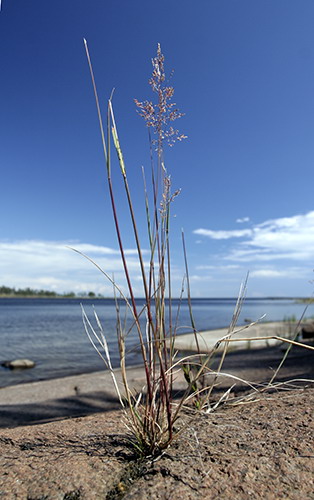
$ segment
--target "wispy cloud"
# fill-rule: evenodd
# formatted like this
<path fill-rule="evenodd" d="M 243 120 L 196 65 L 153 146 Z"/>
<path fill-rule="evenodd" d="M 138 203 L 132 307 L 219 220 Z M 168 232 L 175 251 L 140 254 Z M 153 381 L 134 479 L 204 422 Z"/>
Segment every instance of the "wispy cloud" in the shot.
<path fill-rule="evenodd" d="M 217 265 L 199 265 L 195 266 L 195 269 L 198 270 L 205 270 L 220 271 L 218 272 L 224 271 L 228 271 L 238 269 L 241 267 L 239 265 L 231 264 L 229 265 L 223 265 L 225 266 Z"/>
<path fill-rule="evenodd" d="M 247 237 L 252 235 L 252 230 L 248 229 L 240 230 L 212 230 L 200 228 L 195 230 L 194 229 L 194 234 L 205 236 L 216 240 L 219 240 L 235 238 L 242 238 Z"/>
<path fill-rule="evenodd" d="M 91 290 L 100 293 L 112 295 L 112 286 L 90 262 L 67 247 L 72 247 L 92 258 L 98 265 L 110 275 L 114 273 L 116 280 L 124 286 L 124 276 L 119 251 L 108 247 L 69 241 L 60 242 L 33 240 L 24 240 L 22 241 L 0 241 L 0 269 L 1 283 L 8 286 L 21 287 L 29 286 L 33 288 L 42 288 L 64 292 L 72 290 L 78 292 Z M 136 250 L 127 248 L 126 252 L 129 269 L 134 279 L 139 273 L 139 266 L 136 257 Z M 135 293 L 142 294 L 140 288 Z"/>
<path fill-rule="evenodd" d="M 309 276 L 307 268 L 299 267 L 287 267 L 283 269 L 277 269 L 274 267 L 270 268 L 266 268 L 254 269 L 250 274 L 250 278 L 266 278 L 274 279 L 279 278 L 302 279 L 306 280 Z"/>
<path fill-rule="evenodd" d="M 90 244 L 78 243 L 74 242 L 74 243 L 67 245 L 81 252 L 90 256 L 95 254 L 98 255 L 120 255 L 120 251 L 107 247 L 99 246 Z M 125 255 L 137 255 L 137 249 L 125 249 L 124 251 Z M 144 255 L 148 253 L 146 249 L 142 250 L 142 254 Z"/>
<path fill-rule="evenodd" d="M 268 220 L 249 229 L 241 230 L 221 230 L 215 231 L 207 229 L 195 229 L 194 234 L 202 235 L 217 240 L 223 240 L 237 238 L 243 238 L 243 241 L 234 244 L 224 258 L 230 260 L 246 262 L 251 262 L 255 260 L 266 261 L 278 259 L 307 260 L 314 260 L 314 211 L 304 214 Z"/>
<path fill-rule="evenodd" d="M 288 276 L 286 271 L 281 271 L 274 269 L 259 269 L 252 271 L 250 274 L 250 278 L 275 278 L 284 277 Z"/>
<path fill-rule="evenodd" d="M 236 219 L 236 223 L 245 223 L 250 221 L 250 218 L 248 217 L 242 217 L 244 218 L 240 218 Z"/>

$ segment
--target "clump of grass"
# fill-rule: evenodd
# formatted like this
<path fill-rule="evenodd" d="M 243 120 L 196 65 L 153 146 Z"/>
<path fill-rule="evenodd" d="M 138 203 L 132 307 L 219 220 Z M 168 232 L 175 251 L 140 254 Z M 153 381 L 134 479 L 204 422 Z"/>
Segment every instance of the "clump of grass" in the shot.
<path fill-rule="evenodd" d="M 127 294 L 123 293 L 121 287 L 96 263 L 86 256 L 104 275 L 113 284 L 117 315 L 117 335 L 123 386 L 123 394 L 117 383 L 110 359 L 110 355 L 103 328 L 96 312 L 95 316 L 97 331 L 82 308 L 83 320 L 88 337 L 110 371 L 121 405 L 127 412 L 127 424 L 131 434 L 131 441 L 139 456 L 156 456 L 169 446 L 179 431 L 177 423 L 182 410 L 189 401 L 194 401 L 194 406 L 199 409 L 206 408 L 215 380 L 208 391 L 205 382 L 205 374 L 208 370 L 207 362 L 213 355 L 201 354 L 199 348 L 197 355 L 178 359 L 175 349 L 175 339 L 177 334 L 180 305 L 174 315 L 171 279 L 170 222 L 171 206 L 180 190 L 172 191 L 171 179 L 166 167 L 164 151 L 165 143 L 171 146 L 187 137 L 174 128 L 174 122 L 183 115 L 173 102 L 174 88 L 167 83 L 164 66 L 164 58 L 159 43 L 156 56 L 152 60 L 153 71 L 149 83 L 156 101 L 135 101 L 139 115 L 144 119 L 149 131 L 151 164 L 150 169 L 151 184 L 148 190 L 143 170 L 145 208 L 148 234 L 149 262 L 145 265 L 128 179 L 127 169 L 120 143 L 111 97 L 108 101 L 105 126 L 103 120 L 91 60 L 87 44 L 84 40 L 93 86 L 107 171 L 107 179 L 114 221 L 127 287 Z M 138 311 L 131 277 L 129 271 L 121 233 L 112 178 L 112 144 L 116 152 L 126 196 L 137 252 L 145 301 L 145 306 Z M 120 303 L 122 299 L 133 320 L 132 326 L 136 328 L 145 375 L 145 386 L 139 394 L 135 394 L 129 384 L 126 367 L 126 340 L 129 332 L 121 316 Z M 192 329 L 198 346 L 197 331 L 192 312 L 188 266 L 183 232 L 182 239 L 185 269 L 181 293 L 181 299 L 186 287 Z M 182 369 L 188 386 L 180 400 L 174 400 L 174 388 L 175 374 L 178 368 Z M 230 338 L 238 318 L 245 292 L 245 285 L 239 298 L 229 331 Z M 220 371 L 227 349 L 227 344 L 219 367 Z"/>
<path fill-rule="evenodd" d="M 290 315 L 284 315 L 283 322 L 286 323 L 296 323 L 297 321 L 296 315 L 294 314 Z"/>
<path fill-rule="evenodd" d="M 85 255 L 113 285 L 116 308 L 116 327 L 123 386 L 123 391 L 118 385 L 111 362 L 110 355 L 103 327 L 95 310 L 96 330 L 82 307 L 83 321 L 88 337 L 110 371 L 115 389 L 125 413 L 133 447 L 139 456 L 156 456 L 169 446 L 181 430 L 177 423 L 184 406 L 193 400 L 196 408 L 210 412 L 227 399 L 231 389 L 226 392 L 215 405 L 210 405 L 210 399 L 217 377 L 221 375 L 222 366 L 237 323 L 246 291 L 247 277 L 242 287 L 227 335 L 219 341 L 210 354 L 201 353 L 199 347 L 196 355 L 178 359 L 175 349 L 180 303 L 175 315 L 172 299 L 171 269 L 170 226 L 171 205 L 180 191 L 172 191 L 171 179 L 166 166 L 164 151 L 165 144 L 172 145 L 187 138 L 174 127 L 174 122 L 183 115 L 173 102 L 174 88 L 167 83 L 164 66 L 164 58 L 159 44 L 156 55 L 152 60 L 153 71 L 149 83 L 156 101 L 135 101 L 139 115 L 144 119 L 149 131 L 151 164 L 150 169 L 150 190 L 147 186 L 145 174 L 143 170 L 143 186 L 148 237 L 149 262 L 145 264 L 128 178 L 127 168 L 120 143 L 111 96 L 107 105 L 105 124 L 103 120 L 90 56 L 86 40 L 84 41 L 95 97 L 107 174 L 107 180 L 117 238 L 127 286 L 127 293 L 123 292 L 118 283 L 94 261 Z M 145 302 L 144 306 L 139 310 L 127 261 L 120 226 L 112 177 L 112 146 L 116 153 L 123 183 L 136 246 Z M 132 319 L 132 327 L 136 328 L 145 376 L 145 386 L 140 393 L 135 393 L 130 386 L 127 374 L 127 355 L 126 342 L 129 332 L 121 313 L 121 300 Z M 182 233 L 183 252 L 185 263 L 185 275 L 182 286 L 181 298 L 186 285 L 191 325 L 198 346 L 197 331 L 192 311 L 188 266 L 184 238 Z M 181 367 L 188 385 L 180 400 L 174 400 L 174 384 L 176 370 Z M 216 372 L 211 371 L 208 364 L 222 342 L 224 347 Z M 212 383 L 207 388 L 205 376 L 209 371 L 214 377 Z"/>
<path fill-rule="evenodd" d="M 151 163 L 150 174 L 152 196 L 149 196 L 144 174 L 144 190 L 149 252 L 149 265 L 145 266 L 129 184 L 127 170 L 120 143 L 111 97 L 108 101 L 106 127 L 103 121 L 88 47 L 85 40 L 85 45 L 94 91 L 107 170 L 107 178 L 114 222 L 128 291 L 126 296 L 118 285 L 105 271 L 101 270 L 113 285 L 116 299 L 117 321 L 117 334 L 124 391 L 122 395 L 115 379 L 110 360 L 110 356 L 101 324 L 95 312 L 98 330 L 96 332 L 83 309 L 84 324 L 90 339 L 111 372 L 121 405 L 128 408 L 128 424 L 131 431 L 133 444 L 140 455 L 155 455 L 159 453 L 171 443 L 175 434 L 174 427 L 179 414 L 178 408 L 173 401 L 173 389 L 175 356 L 174 343 L 177 328 L 173 323 L 171 279 L 170 242 L 169 236 L 171 204 L 180 191 L 172 191 L 171 180 L 165 164 L 164 151 L 165 142 L 172 146 L 186 137 L 174 127 L 174 122 L 183 115 L 173 102 L 174 88 L 167 83 L 164 66 L 164 58 L 159 44 L 156 55 L 152 60 L 153 71 L 149 83 L 155 97 L 155 102 L 135 100 L 138 113 L 145 121 L 149 131 Z M 116 152 L 124 186 L 135 240 L 145 301 L 144 307 L 140 312 L 136 303 L 133 284 L 129 271 L 117 212 L 115 194 L 111 176 L 112 162 L 111 150 L 112 144 Z M 133 324 L 136 329 L 145 373 L 145 387 L 141 393 L 135 396 L 129 386 L 126 369 L 126 340 L 128 332 L 124 328 L 120 313 L 120 301 L 121 297 L 132 317 Z M 190 377 L 190 389 L 195 386 L 195 380 Z M 146 318 L 143 326 L 142 316 Z"/>

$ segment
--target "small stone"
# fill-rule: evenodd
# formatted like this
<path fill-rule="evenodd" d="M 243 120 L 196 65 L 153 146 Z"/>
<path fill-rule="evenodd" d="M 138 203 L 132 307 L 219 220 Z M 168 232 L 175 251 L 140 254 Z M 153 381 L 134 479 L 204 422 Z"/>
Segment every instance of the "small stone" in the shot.
<path fill-rule="evenodd" d="M 35 366 L 35 362 L 31 360 L 27 359 L 15 359 L 17 360 L 5 361 L 0 364 L 5 367 L 13 370 L 16 369 L 27 369 L 32 368 Z"/>

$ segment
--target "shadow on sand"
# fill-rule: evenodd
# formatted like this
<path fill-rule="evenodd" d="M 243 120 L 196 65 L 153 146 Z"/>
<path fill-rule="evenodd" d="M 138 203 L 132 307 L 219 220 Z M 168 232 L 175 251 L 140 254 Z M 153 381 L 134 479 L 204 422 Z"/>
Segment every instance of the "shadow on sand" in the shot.
<path fill-rule="evenodd" d="M 0 405 L 0 428 L 14 427 L 42 423 L 74 417 L 79 417 L 114 410 L 121 408 L 118 398 L 112 393 L 103 390 L 91 392 L 75 394 L 67 397 L 33 403 Z M 223 373 L 230 373 L 250 382 L 268 383 L 284 354 L 280 348 L 269 347 L 271 348 L 256 349 L 231 352 L 227 356 L 223 368 Z M 314 352 L 303 348 L 293 348 L 278 375 L 275 382 L 280 382 L 298 379 L 314 380 Z M 215 389 L 218 393 L 225 390 L 226 385 L 223 383 Z M 238 383 L 235 392 L 241 391 L 248 388 Z M 230 386 L 234 382 L 229 379 L 226 383 Z M 215 370 L 217 359 L 211 367 Z M 180 398 L 181 389 L 176 394 Z"/>
<path fill-rule="evenodd" d="M 56 400 L 51 400 L 30 404 L 0 405 L 0 428 L 14 427 L 24 425 L 30 425 L 52 421 L 72 417 L 78 417 L 118 409 L 120 408 L 119 400 L 111 394 L 102 391 L 91 393 L 78 395 Z"/>

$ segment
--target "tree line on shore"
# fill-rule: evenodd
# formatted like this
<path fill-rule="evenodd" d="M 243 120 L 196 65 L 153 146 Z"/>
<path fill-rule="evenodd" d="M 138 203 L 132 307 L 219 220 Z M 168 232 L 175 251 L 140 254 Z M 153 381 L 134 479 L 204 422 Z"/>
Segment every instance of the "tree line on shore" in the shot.
<path fill-rule="evenodd" d="M 2 285 L 0 288 L 0 296 L 5 297 L 39 297 L 56 298 L 60 297 L 67 298 L 86 297 L 91 298 L 100 297 L 98 298 L 104 297 L 100 294 L 96 294 L 92 292 L 76 294 L 75 292 L 59 293 L 54 291 L 33 289 L 29 287 L 15 289 L 17 288 Z"/>

